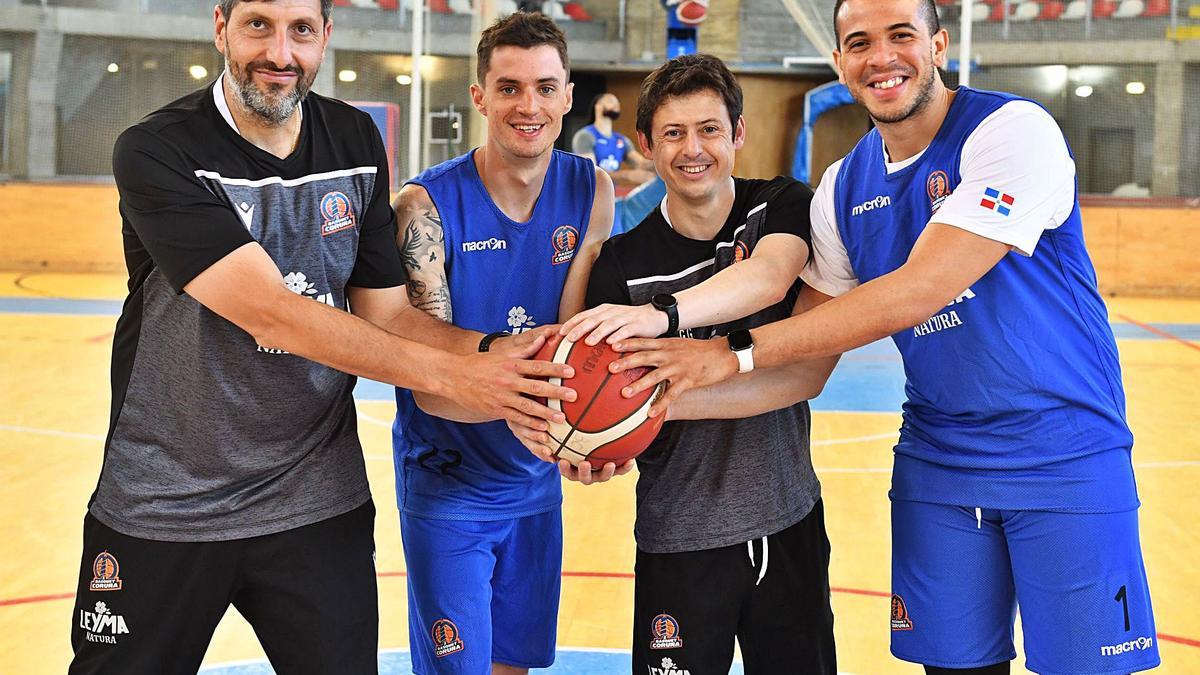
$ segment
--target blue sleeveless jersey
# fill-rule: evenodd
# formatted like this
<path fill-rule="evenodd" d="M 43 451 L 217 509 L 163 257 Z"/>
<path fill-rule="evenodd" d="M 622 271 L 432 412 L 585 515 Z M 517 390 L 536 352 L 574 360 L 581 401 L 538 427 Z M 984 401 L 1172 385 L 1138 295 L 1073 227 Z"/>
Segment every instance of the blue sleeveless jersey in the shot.
<path fill-rule="evenodd" d="M 614 132 L 613 136 L 606 136 L 599 132 L 594 125 L 589 125 L 583 128 L 594 137 L 595 141 L 593 152 L 598 166 L 610 172 L 619 170 L 628 151 L 628 141 L 623 135 Z"/>
<path fill-rule="evenodd" d="M 892 498 L 976 507 L 1113 513 L 1138 506 L 1131 465 L 1132 436 L 1128 428 L 1116 346 L 1083 237 L 1077 192 L 1073 212 L 1059 228 L 1044 231 L 1032 258 L 1009 252 L 992 270 L 928 322 L 892 336 L 904 360 L 907 397 L 893 475 Z M 888 175 L 882 139 L 876 129 L 869 132 L 846 158 L 837 175 L 835 206 L 840 234 L 859 282 L 865 283 L 903 266 L 941 197 L 953 191 L 960 182 L 959 165 L 964 141 L 986 117 L 1017 97 L 960 87 L 945 121 L 931 145 L 915 163 Z"/>
<path fill-rule="evenodd" d="M 588 159 L 554 150 L 540 197 L 528 222 L 513 222 L 491 200 L 476 169 L 472 152 L 433 167 L 410 181 L 427 189 L 441 218 L 445 236 L 445 265 L 456 326 L 486 333 L 501 331 L 519 333 L 539 325 L 557 323 L 562 291 L 571 261 L 587 230 L 595 191 L 595 167 Z M 527 516 L 556 508 L 562 502 L 560 477 L 556 466 L 537 459 L 515 439 L 503 421 L 475 424 L 456 423 L 423 413 L 416 405 L 409 389 L 397 389 L 397 415 L 393 428 L 394 454 L 399 509 L 412 515 L 453 519 L 495 520 Z"/>

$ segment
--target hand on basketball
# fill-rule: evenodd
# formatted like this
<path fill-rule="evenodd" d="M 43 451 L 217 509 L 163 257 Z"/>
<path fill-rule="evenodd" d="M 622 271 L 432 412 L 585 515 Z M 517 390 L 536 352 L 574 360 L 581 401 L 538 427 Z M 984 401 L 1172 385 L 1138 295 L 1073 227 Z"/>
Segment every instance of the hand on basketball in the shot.
<path fill-rule="evenodd" d="M 632 471 L 635 465 L 635 460 L 631 459 L 618 466 L 612 462 L 608 462 L 599 470 L 593 469 L 592 465 L 586 460 L 580 462 L 578 466 L 573 466 L 566 460 L 559 460 L 558 464 L 560 473 L 564 478 L 587 485 L 597 483 L 606 482 L 616 476 L 624 475 Z"/>
<path fill-rule="evenodd" d="M 649 414 L 652 418 L 663 414 L 674 400 L 685 391 L 721 382 L 739 372 L 737 357 L 731 352 L 725 339 L 698 340 L 677 338 L 657 339 L 639 339 L 624 340 L 613 345 L 614 350 L 629 353 L 609 366 L 613 373 L 640 367 L 650 367 L 650 371 L 640 379 L 622 389 L 622 395 L 628 398 L 666 381 L 668 385 L 662 397 L 651 407 Z"/>
<path fill-rule="evenodd" d="M 537 419 L 542 428 L 533 427 L 511 419 L 506 419 L 507 426 L 513 434 L 530 452 L 541 460 L 550 463 L 554 463 L 558 460 L 553 455 L 550 437 L 544 429 L 546 424 Z"/>
<path fill-rule="evenodd" d="M 556 386 L 545 380 L 552 377 L 570 378 L 575 374 L 570 366 L 528 359 L 535 354 L 545 342 L 544 336 L 540 335 L 520 349 L 513 348 L 504 353 L 479 353 L 466 356 L 460 360 L 448 388 L 459 404 L 466 408 L 484 413 L 491 419 L 503 419 L 537 429 L 547 429 L 545 420 L 563 421 L 563 415 L 530 397 L 553 398 L 569 401 L 575 400 L 576 392 L 568 387 Z"/>
<path fill-rule="evenodd" d="M 506 354 L 515 358 L 528 358 L 534 355 L 544 342 L 554 335 L 559 332 L 560 325 L 549 325 L 539 326 L 515 335 L 509 335 L 499 338 L 492 342 L 490 349 L 491 352 Z M 537 345 L 532 352 L 527 351 L 536 341 Z M 551 376 L 558 377 L 569 377 L 560 373 Z"/>
<path fill-rule="evenodd" d="M 577 342 L 586 335 L 585 344 L 595 345 L 606 338 L 610 345 L 627 338 L 644 337 L 655 337 L 665 332 L 668 326 L 668 319 L 666 314 L 649 304 L 634 306 L 603 304 L 575 315 L 561 326 L 560 332 L 573 342 Z"/>

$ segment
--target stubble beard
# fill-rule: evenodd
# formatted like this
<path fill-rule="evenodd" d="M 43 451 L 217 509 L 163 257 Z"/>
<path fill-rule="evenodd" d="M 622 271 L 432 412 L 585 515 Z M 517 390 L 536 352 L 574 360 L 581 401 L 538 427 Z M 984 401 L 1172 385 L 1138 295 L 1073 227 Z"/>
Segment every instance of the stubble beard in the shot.
<path fill-rule="evenodd" d="M 293 65 L 283 69 L 297 74 L 296 82 L 289 91 L 284 89 L 286 85 L 270 84 L 266 93 L 254 82 L 252 73 L 257 69 L 274 69 L 270 62 L 260 61 L 251 62 L 243 68 L 231 59 L 227 49 L 225 55 L 226 69 L 230 76 L 230 84 L 243 106 L 266 124 L 272 126 L 281 126 L 289 120 L 310 90 L 315 74 L 309 78 L 300 66 Z"/>

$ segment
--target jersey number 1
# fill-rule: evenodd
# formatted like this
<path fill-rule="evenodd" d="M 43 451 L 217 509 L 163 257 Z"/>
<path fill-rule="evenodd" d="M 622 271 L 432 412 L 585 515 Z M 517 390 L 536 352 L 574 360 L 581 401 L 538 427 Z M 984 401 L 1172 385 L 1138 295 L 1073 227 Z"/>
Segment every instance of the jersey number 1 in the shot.
<path fill-rule="evenodd" d="M 1126 588 L 1123 584 L 1113 599 L 1122 603 L 1124 616 L 1124 628 L 1126 632 L 1130 631 L 1130 623 L 1128 605 Z"/>

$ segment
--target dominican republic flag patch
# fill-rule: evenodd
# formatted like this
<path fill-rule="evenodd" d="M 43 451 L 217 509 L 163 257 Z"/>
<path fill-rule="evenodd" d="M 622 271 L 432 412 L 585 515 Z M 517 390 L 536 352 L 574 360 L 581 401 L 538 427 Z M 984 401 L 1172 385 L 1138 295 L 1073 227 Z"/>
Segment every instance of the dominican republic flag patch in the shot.
<path fill-rule="evenodd" d="M 999 191 L 993 188 L 987 187 L 985 191 L 984 197 L 981 201 L 980 205 L 985 208 L 995 211 L 1006 217 L 1010 215 L 1012 206 L 1015 200 L 1013 196 Z"/>

